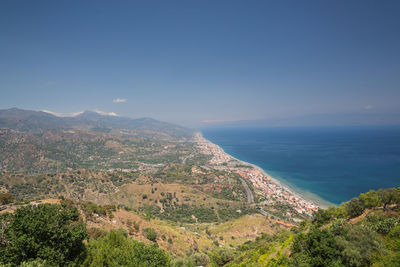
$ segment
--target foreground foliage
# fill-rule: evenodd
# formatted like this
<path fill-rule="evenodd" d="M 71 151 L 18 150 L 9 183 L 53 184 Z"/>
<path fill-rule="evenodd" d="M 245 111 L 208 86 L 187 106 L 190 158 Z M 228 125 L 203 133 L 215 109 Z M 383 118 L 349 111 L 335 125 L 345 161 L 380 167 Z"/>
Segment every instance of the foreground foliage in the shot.
<path fill-rule="evenodd" d="M 169 266 L 169 257 L 167 253 L 159 248 L 156 244 L 148 245 L 126 237 L 126 233 L 122 231 L 112 231 L 105 236 L 100 238 L 97 240 L 91 239 L 87 246 L 87 257 L 84 263 L 84 266 L 139 266 L 148 267 Z"/>
<path fill-rule="evenodd" d="M 331 207 L 326 210 L 321 210 L 316 213 L 313 220 L 304 221 L 299 228 L 293 228 L 273 236 L 265 235 L 259 237 L 256 241 L 243 244 L 238 250 L 236 257 L 226 266 L 400 266 L 400 219 L 399 215 L 400 193 L 400 187 L 376 191 L 372 190 L 337 207 Z"/>
<path fill-rule="evenodd" d="M 85 249 L 83 242 L 87 237 L 86 226 L 79 221 L 79 213 L 76 208 L 68 208 L 57 205 L 51 205 L 45 204 L 37 207 L 29 206 L 20 208 L 13 214 L 1 214 L 0 221 L 1 228 L 0 233 L 0 262 L 15 265 L 28 261 L 38 259 L 45 261 L 51 265 L 59 265 L 76 264 L 80 262 L 84 253 Z"/>
<path fill-rule="evenodd" d="M 50 205 L 46 204 L 36 207 L 28 206 L 20 208 L 13 214 L 4 214 L 0 216 L 0 263 L 9 266 L 75 266 L 79 265 L 88 266 L 229 266 L 382 266 L 400 266 L 400 189 L 393 188 L 365 193 L 340 206 L 318 211 L 312 220 L 303 221 L 300 226 L 269 235 L 263 234 L 254 241 L 249 241 L 236 248 L 220 247 L 218 240 L 214 242 L 215 247 L 201 251 L 197 250 L 189 251 L 185 257 L 172 259 L 168 253 L 157 247 L 157 233 L 151 228 L 142 229 L 145 235 L 154 244 L 146 244 L 130 239 L 125 231 L 100 232 L 89 239 L 84 225 L 79 219 L 79 211 L 72 205 Z M 81 207 L 86 217 L 93 213 L 110 216 L 115 207 L 99 207 L 92 203 L 85 203 Z M 88 239 L 85 246 L 84 239 Z M 172 240 L 169 244 L 173 246 Z"/>

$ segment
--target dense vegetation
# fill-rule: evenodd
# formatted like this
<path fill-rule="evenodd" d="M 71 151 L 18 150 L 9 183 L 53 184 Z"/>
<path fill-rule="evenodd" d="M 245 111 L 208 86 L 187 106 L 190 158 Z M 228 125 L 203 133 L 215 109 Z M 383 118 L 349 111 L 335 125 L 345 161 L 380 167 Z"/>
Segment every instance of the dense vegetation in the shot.
<path fill-rule="evenodd" d="M 37 259 L 45 261 L 50 265 L 56 265 L 79 264 L 84 256 L 85 248 L 83 242 L 87 237 L 85 225 L 79 221 L 79 213 L 76 208 L 69 208 L 58 205 L 40 205 L 36 207 L 30 205 L 17 209 L 14 214 L 5 213 L 0 215 L 0 262 L 5 264 L 18 265 L 22 263 Z"/>
<path fill-rule="evenodd" d="M 169 266 L 169 255 L 155 245 L 148 245 L 128 238 L 124 231 L 111 232 L 96 239 L 90 239 L 85 226 L 79 218 L 79 213 L 75 207 L 64 205 L 57 205 L 43 204 L 36 207 L 30 205 L 17 209 L 14 214 L 4 213 L 0 215 L 0 264 L 12 266 L 22 265 L 41 266 L 78 266 L 82 265 L 87 266 Z M 83 244 L 85 240 L 89 240 L 88 245 Z M 149 234 L 149 239 L 151 236 L 154 232 Z"/>
<path fill-rule="evenodd" d="M 391 188 L 386 190 L 372 191 L 361 195 L 342 205 L 317 212 L 312 220 L 304 221 L 299 228 L 293 228 L 273 236 L 263 235 L 254 242 L 247 242 L 239 248 L 235 259 L 230 262 L 227 266 L 364 266 L 400 266 L 400 219 L 399 215 L 400 195 L 400 189 Z"/>
<path fill-rule="evenodd" d="M 236 248 L 220 247 L 216 240 L 216 248 L 202 251 L 188 251 L 186 258 L 174 258 L 166 252 L 157 247 L 157 233 L 151 228 L 143 228 L 143 234 L 153 244 L 146 244 L 131 239 L 124 230 L 93 233 L 89 236 L 76 207 L 65 201 L 60 205 L 43 204 L 36 207 L 30 205 L 17 209 L 14 214 L 4 213 L 0 215 L 0 263 L 11 266 L 22 264 L 24 266 L 63 266 L 67 265 L 102 266 L 260 266 L 400 266 L 400 189 L 393 188 L 385 190 L 370 191 L 340 206 L 318 211 L 312 220 L 305 221 L 297 228 L 282 231 L 273 235 L 262 234 L 253 242 L 249 241 Z M 110 217 L 116 206 L 101 206 L 88 202 L 79 206 L 86 215 L 97 214 Z M 137 226 L 132 222 L 132 228 Z"/>
<path fill-rule="evenodd" d="M 168 266 L 170 259 L 168 254 L 164 251 L 158 248 L 157 245 L 149 245 L 127 238 L 125 231 L 114 231 L 107 234 L 107 235 L 96 240 L 94 239 L 90 240 L 87 246 L 87 256 L 84 262 L 83 266 L 91 266 L 95 267 L 100 266 L 138 266 L 149 267 Z"/>
<path fill-rule="evenodd" d="M 168 206 L 164 208 L 163 212 L 161 212 L 161 208 L 157 206 L 145 206 L 139 209 L 147 216 L 154 217 L 166 220 L 183 223 L 194 223 L 198 222 L 203 223 L 220 221 L 221 222 L 240 217 L 246 214 L 256 213 L 256 210 L 248 206 L 244 205 L 240 207 L 231 207 L 227 205 L 226 207 L 221 207 L 218 209 L 212 209 L 209 207 L 205 207 L 191 206 L 183 204 L 183 205 Z"/>

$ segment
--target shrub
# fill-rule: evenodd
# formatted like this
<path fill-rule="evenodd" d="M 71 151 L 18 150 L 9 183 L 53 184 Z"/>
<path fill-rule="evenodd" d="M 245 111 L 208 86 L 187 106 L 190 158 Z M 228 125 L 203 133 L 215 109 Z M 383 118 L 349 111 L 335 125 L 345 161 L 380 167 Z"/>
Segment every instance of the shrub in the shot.
<path fill-rule="evenodd" d="M 332 214 L 327 210 L 319 209 L 319 210 L 313 213 L 313 223 L 318 227 L 323 225 L 329 222 L 332 218 Z"/>
<path fill-rule="evenodd" d="M 153 242 L 156 242 L 157 236 L 157 234 L 154 229 L 150 228 L 145 228 L 143 231 L 144 234 L 147 239 Z"/>
<path fill-rule="evenodd" d="M 347 212 L 350 218 L 353 218 L 358 216 L 362 214 L 364 210 L 364 205 L 362 201 L 358 198 L 353 198 L 353 199 L 348 202 L 347 201 L 346 208 Z"/>
<path fill-rule="evenodd" d="M 19 264 L 39 258 L 47 262 L 51 265 L 68 265 L 73 262 L 80 261 L 82 254 L 85 250 L 83 242 L 88 236 L 85 226 L 79 220 L 79 213 L 75 207 L 69 208 L 65 208 L 59 205 L 42 204 L 37 207 L 28 206 L 17 209 L 14 214 L 0 217 L 0 226 L 2 222 L 8 222 L 5 234 L 7 242 L 0 247 L 0 263 L 6 263 Z"/>
<path fill-rule="evenodd" d="M 195 267 L 195 265 L 193 261 L 189 258 L 179 258 L 177 259 L 176 259 L 171 262 L 171 266 L 174 267 Z"/>
<path fill-rule="evenodd" d="M 22 262 L 20 265 L 20 267 L 48 267 L 52 266 L 50 265 L 44 260 L 38 259 L 34 259 L 36 260 L 31 260 L 26 262 Z"/>
<path fill-rule="evenodd" d="M 210 253 L 211 261 L 219 266 L 223 266 L 234 259 L 234 254 L 232 250 L 228 248 L 218 248 Z"/>
<path fill-rule="evenodd" d="M 83 266 L 139 266 L 148 267 L 169 266 L 170 259 L 167 253 L 159 248 L 156 244 L 148 245 L 143 243 L 126 237 L 122 231 L 112 231 L 107 235 L 97 240 L 90 240 L 87 246 L 87 257 Z"/>
<path fill-rule="evenodd" d="M 378 194 L 382 202 L 383 206 L 383 207 L 386 211 L 388 205 L 395 204 L 399 204 L 400 200 L 400 194 L 398 190 L 394 188 L 391 188 L 382 190 L 384 189 L 379 190 L 377 194 Z"/>
<path fill-rule="evenodd" d="M 0 205 L 8 204 L 14 202 L 15 200 L 14 196 L 12 195 L 14 194 L 8 193 L 0 193 Z"/>
<path fill-rule="evenodd" d="M 190 256 L 191 261 L 194 263 L 194 266 L 206 266 L 210 263 L 210 259 L 207 254 L 201 253 L 196 253 Z"/>
<path fill-rule="evenodd" d="M 370 192 L 360 194 L 360 199 L 363 203 L 366 208 L 372 208 L 377 207 L 381 205 L 381 200 L 377 192 L 373 190 L 368 191 Z"/>

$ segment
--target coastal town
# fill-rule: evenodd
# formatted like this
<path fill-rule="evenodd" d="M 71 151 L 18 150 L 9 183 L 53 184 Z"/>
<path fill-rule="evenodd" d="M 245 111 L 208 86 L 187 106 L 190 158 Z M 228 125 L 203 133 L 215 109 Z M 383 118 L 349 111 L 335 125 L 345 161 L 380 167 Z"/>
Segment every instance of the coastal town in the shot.
<path fill-rule="evenodd" d="M 299 214 L 311 217 L 314 211 L 318 210 L 319 206 L 311 201 L 307 200 L 296 194 L 281 184 L 272 177 L 267 174 L 257 166 L 240 161 L 224 152 L 222 148 L 215 144 L 214 144 L 202 137 L 201 133 L 196 133 L 194 139 L 197 144 L 197 147 L 200 153 L 212 156 L 209 162 L 212 166 L 217 166 L 222 169 L 229 172 L 238 174 L 242 178 L 250 182 L 253 186 L 255 193 L 265 198 L 267 203 L 279 202 L 290 205 Z"/>

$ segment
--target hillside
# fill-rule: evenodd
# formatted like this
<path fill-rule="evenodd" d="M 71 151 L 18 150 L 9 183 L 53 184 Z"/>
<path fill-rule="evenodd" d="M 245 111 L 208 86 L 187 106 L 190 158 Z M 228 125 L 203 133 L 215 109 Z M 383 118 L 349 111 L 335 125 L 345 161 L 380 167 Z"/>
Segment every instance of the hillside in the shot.
<path fill-rule="evenodd" d="M 44 112 L 14 109 L 0 110 L 0 170 L 11 172 L 28 173 L 51 173 L 80 168 L 95 170 L 124 169 L 130 169 L 147 164 L 162 164 L 168 162 L 180 162 L 180 157 L 184 157 L 192 152 L 189 141 L 194 131 L 182 127 L 148 118 L 136 119 L 101 115 L 95 112 L 88 111 L 74 117 L 58 117 Z"/>
<path fill-rule="evenodd" d="M 225 222 L 217 223 L 209 222 L 195 223 L 175 222 L 168 220 L 161 220 L 141 211 L 131 209 L 125 206 L 107 205 L 98 205 L 92 202 L 77 202 L 67 199 L 43 199 L 30 202 L 31 205 L 55 204 L 78 208 L 81 217 L 85 222 L 86 227 L 91 237 L 96 238 L 103 235 L 108 231 L 124 229 L 131 238 L 150 244 L 153 243 L 146 236 L 144 229 L 151 228 L 156 232 L 156 237 L 155 242 L 162 248 L 176 257 L 184 257 L 188 251 L 199 251 L 210 250 L 221 245 L 229 247 L 236 247 L 248 240 L 253 240 L 261 233 L 276 233 L 284 228 L 280 225 L 267 220 L 262 216 L 257 214 L 251 215 L 247 215 Z M 20 208 L 24 206 L 23 204 L 6 204 L 4 210 L 0 210 L 0 214 L 13 213 Z M 243 223 L 247 226 L 243 229 Z"/>
<path fill-rule="evenodd" d="M 247 201 L 246 191 L 238 175 L 227 169 L 223 169 L 211 162 L 213 155 L 200 149 L 197 140 L 190 136 L 191 130 L 150 119 L 142 119 L 136 120 L 102 115 L 95 112 L 85 112 L 73 118 L 61 118 L 42 112 L 11 109 L 0 112 L 1 117 L 9 128 L 0 129 L 0 192 L 11 193 L 18 200 L 23 201 L 41 198 L 67 198 L 77 202 L 88 201 L 101 205 L 121 205 L 129 209 L 145 213 L 151 217 L 173 222 L 200 223 L 223 222 L 249 214 L 258 214 L 256 207 Z"/>
<path fill-rule="evenodd" d="M 123 265 L 166 266 L 398 266 L 400 262 L 399 230 L 400 224 L 400 188 L 372 191 L 339 206 L 322 210 L 309 201 L 293 195 L 275 183 L 256 166 L 248 165 L 229 156 L 220 148 L 188 129 L 150 119 L 133 119 L 102 115 L 95 112 L 85 112 L 76 117 L 62 118 L 43 112 L 11 109 L 0 111 L 0 202 L 0 253 L 0 263 L 21 263 L 34 260 L 33 266 L 62 266 L 66 264 L 73 266 L 119 266 Z M 72 253 L 68 240 L 82 250 Z M 59 240 L 59 235 L 70 236 L 72 239 Z M 57 224 L 65 225 L 59 229 L 52 229 Z M 69 232 L 52 235 L 59 230 Z M 24 252 L 30 246 L 29 254 Z"/>
<path fill-rule="evenodd" d="M 175 222 L 198 223 L 224 222 L 249 214 L 262 214 L 273 217 L 283 223 L 289 221 L 287 225 L 298 224 L 302 219 L 307 218 L 317 206 L 291 195 L 275 184 L 259 171 L 234 159 L 217 146 L 202 138 L 200 134 L 184 128 L 148 119 L 133 120 L 114 116 L 107 116 L 92 112 L 85 112 L 73 118 L 61 118 L 42 112 L 11 109 L 0 112 L 10 128 L 0 128 L 0 192 L 13 194 L 17 200 L 23 201 L 41 198 L 55 198 L 62 197 L 78 201 L 89 201 L 101 205 L 121 205 L 130 209 L 139 211 L 158 219 Z"/>
<path fill-rule="evenodd" d="M 204 224 L 223 223 L 246 216 L 254 216 L 259 221 L 265 221 L 255 206 L 248 203 L 245 189 L 238 175 L 208 163 L 214 156 L 199 149 L 197 141 L 190 136 L 191 130 L 146 118 L 135 120 L 102 115 L 95 112 L 85 112 L 73 118 L 61 118 L 42 112 L 13 109 L 0 112 L 5 128 L 0 129 L 0 167 L 0 193 L 12 194 L 17 201 L 27 201 L 46 198 L 61 198 L 70 199 L 77 203 L 93 203 L 93 205 L 110 205 L 122 207 L 129 211 L 133 211 L 145 218 L 169 224 Z M 184 246 L 179 250 L 182 256 L 189 247 Z M 249 227 L 243 233 L 255 230 Z"/>
<path fill-rule="evenodd" d="M 46 112 L 40 111 L 22 110 L 15 107 L 10 109 L 0 110 L 0 128 L 6 128 L 35 134 L 44 132 L 48 130 L 73 129 L 79 130 L 109 133 L 113 130 L 112 134 L 118 135 L 155 137 L 174 138 L 189 138 L 193 134 L 192 130 L 176 125 L 160 121 L 150 118 L 141 118 L 135 119 L 110 115 L 103 115 L 94 111 L 85 111 L 75 116 L 69 117 L 59 117 Z"/>
<path fill-rule="evenodd" d="M 244 243 L 237 251 L 236 255 L 230 259 L 226 266 L 400 266 L 400 187 L 376 191 L 372 190 L 337 207 L 331 207 L 327 210 L 320 210 L 312 220 L 304 221 L 299 228 L 293 228 L 289 231 L 282 231 L 275 235 L 261 235 L 256 241 Z"/>
<path fill-rule="evenodd" d="M 146 266 L 322 266 L 400 266 L 400 187 L 377 191 L 371 191 L 337 207 L 332 207 L 327 210 L 320 210 L 313 219 L 306 220 L 297 228 L 286 229 L 258 215 L 248 215 L 223 223 L 197 223 L 193 224 L 175 223 L 148 217 L 146 213 L 112 205 L 101 206 L 88 202 L 77 203 L 66 199 L 49 199 L 32 202 L 23 208 L 8 204 L 6 210 L 1 211 L 0 218 L 3 228 L 1 255 L 8 255 L 12 251 L 14 260 L 21 256 L 20 261 L 29 260 L 51 263 L 61 258 L 54 258 L 52 253 L 35 252 L 49 245 L 50 240 L 40 240 L 54 220 L 62 220 L 66 216 L 57 217 L 54 210 L 63 214 L 78 212 L 89 235 L 79 237 L 88 240 L 86 244 L 87 254 L 68 259 L 77 263 L 81 262 L 86 266 L 95 266 L 87 262 L 100 261 L 107 265 L 114 261 L 121 262 L 116 265 L 129 265 L 136 261 L 158 262 L 162 259 L 163 263 L 151 264 L 147 262 Z M 22 240 L 22 234 L 32 230 L 21 224 L 28 217 L 31 227 L 40 227 L 39 234 L 28 242 L 41 242 L 39 247 L 32 250 L 31 254 L 19 256 L 18 243 L 6 243 L 12 240 Z M 144 248 L 161 248 L 144 259 L 125 245 L 125 242 L 138 242 L 131 239 L 140 241 Z M 52 211 L 52 217 L 47 217 L 45 225 L 35 223 L 43 218 L 42 214 Z M 63 241 L 56 247 L 61 254 L 70 245 Z M 0 257 L 0 262 L 7 263 L 10 258 Z M 127 258 L 123 255 L 129 252 L 136 256 Z M 4 202 L 11 198 L 3 195 L 0 199 Z M 76 231 L 77 224 L 68 231 Z M 166 258 L 157 256 L 165 253 Z M 78 217 L 71 217 L 73 221 Z"/>

